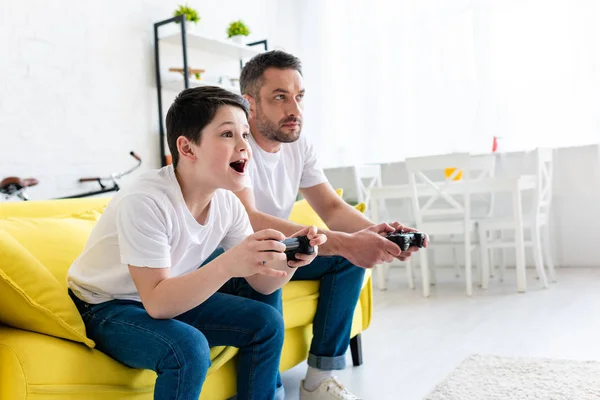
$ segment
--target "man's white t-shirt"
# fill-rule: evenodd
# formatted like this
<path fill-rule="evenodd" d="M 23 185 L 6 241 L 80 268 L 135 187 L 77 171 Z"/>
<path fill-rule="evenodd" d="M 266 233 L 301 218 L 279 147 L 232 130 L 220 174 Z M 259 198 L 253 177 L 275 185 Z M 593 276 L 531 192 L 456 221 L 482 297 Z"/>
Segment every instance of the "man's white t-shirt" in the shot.
<path fill-rule="evenodd" d="M 236 245 L 253 232 L 248 216 L 241 202 L 232 192 L 220 189 L 216 191 L 211 201 L 207 218 L 204 225 L 197 222 L 186 206 L 172 166 L 167 166 L 161 169 L 148 172 L 130 186 L 121 190 L 109 203 L 93 230 L 83 251 L 70 267 L 67 277 L 67 284 L 79 298 L 89 303 L 96 304 L 114 299 L 141 300 L 128 269 L 128 264 L 139 267 L 162 268 L 171 268 L 170 276 L 174 277 L 184 275 L 197 269 L 219 246 L 226 250 Z"/>
<path fill-rule="evenodd" d="M 252 151 L 252 159 L 248 164 L 246 186 L 253 189 L 257 210 L 284 219 L 288 219 L 297 196 L 299 188 L 307 188 L 326 182 L 328 181 L 320 165 L 314 148 L 302 134 L 297 141 L 290 143 L 282 143 L 279 151 L 275 153 L 266 152 L 257 144 L 251 134 L 249 140 Z"/>

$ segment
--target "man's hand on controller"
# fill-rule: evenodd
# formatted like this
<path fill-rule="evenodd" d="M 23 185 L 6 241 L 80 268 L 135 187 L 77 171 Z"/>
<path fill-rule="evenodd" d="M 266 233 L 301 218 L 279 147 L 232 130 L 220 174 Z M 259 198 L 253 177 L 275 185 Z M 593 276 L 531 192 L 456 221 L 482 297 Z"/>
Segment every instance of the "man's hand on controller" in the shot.
<path fill-rule="evenodd" d="M 385 238 L 388 233 L 395 232 L 395 228 L 386 223 L 382 223 L 364 229 L 351 234 L 341 255 L 355 265 L 369 269 L 384 262 L 391 262 L 394 258 L 402 255 L 400 249 L 396 244 Z"/>
<path fill-rule="evenodd" d="M 398 222 L 393 222 L 389 225 L 393 227 L 395 232 L 418 232 L 416 228 L 407 227 Z M 407 259 L 411 257 L 412 253 L 419 251 L 419 247 L 411 246 L 405 251 L 404 251 L 398 256 L 396 258 L 402 261 L 406 261 Z M 425 239 L 423 245 L 425 249 L 429 243 L 429 239 L 427 235 L 425 235 Z"/>
<path fill-rule="evenodd" d="M 327 237 L 323 234 L 319 234 L 317 228 L 314 226 L 307 226 L 302 229 L 291 236 L 292 237 L 307 236 L 310 242 L 309 243 L 314 249 L 314 253 L 309 255 L 307 254 L 296 253 L 294 257 L 300 261 L 288 261 L 288 266 L 294 268 L 301 267 L 305 266 L 309 264 L 315 259 L 318 254 L 318 246 L 322 245 L 327 241 Z"/>

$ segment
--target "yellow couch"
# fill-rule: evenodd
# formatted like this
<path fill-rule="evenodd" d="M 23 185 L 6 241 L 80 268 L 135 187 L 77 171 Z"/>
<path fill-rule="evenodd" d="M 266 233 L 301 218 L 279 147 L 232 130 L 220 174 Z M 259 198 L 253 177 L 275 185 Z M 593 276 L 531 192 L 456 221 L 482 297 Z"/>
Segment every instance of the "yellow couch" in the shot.
<path fill-rule="evenodd" d="M 153 399 L 153 388 L 156 375 L 153 371 L 128 368 L 94 348 L 94 343 L 85 337 L 85 326 L 67 294 L 65 278 L 69 265 L 82 249 L 92 228 L 106 205 L 108 198 L 0 203 L 0 400 L 128 399 L 147 400 Z M 306 359 L 312 334 L 312 321 L 317 307 L 319 281 L 291 282 L 284 287 L 283 294 L 286 334 L 281 363 L 281 371 L 286 371 Z M 232 347 L 218 347 L 211 350 L 212 363 L 200 399 L 209 400 L 227 399 L 235 394 L 235 366 L 237 349 Z M 354 364 L 360 364 L 360 333 L 367 328 L 371 320 L 372 300 L 371 273 L 366 276 L 362 293 L 356 308 L 352 331 Z M 290 219 L 300 223 L 324 225 L 305 202 L 296 202 Z"/>

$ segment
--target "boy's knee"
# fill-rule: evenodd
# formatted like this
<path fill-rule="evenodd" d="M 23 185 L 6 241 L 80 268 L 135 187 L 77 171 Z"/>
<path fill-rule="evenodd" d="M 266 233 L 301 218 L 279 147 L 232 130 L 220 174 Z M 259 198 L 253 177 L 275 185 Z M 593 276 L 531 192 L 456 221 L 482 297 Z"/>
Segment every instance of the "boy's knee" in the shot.
<path fill-rule="evenodd" d="M 267 338 L 272 338 L 274 341 L 283 343 L 283 339 L 285 334 L 285 328 L 283 316 L 277 309 L 265 304 L 260 304 L 258 308 L 255 316 L 258 329 L 264 332 L 264 336 Z"/>
<path fill-rule="evenodd" d="M 190 359 L 190 364 L 194 365 L 198 368 L 206 370 L 210 367 L 211 363 L 210 356 L 210 348 L 207 340 L 201 332 L 196 332 L 198 333 L 191 336 L 190 341 L 187 351 Z"/>
<path fill-rule="evenodd" d="M 181 369 L 189 378 L 194 380 L 203 381 L 211 364 L 210 355 L 210 348 L 207 340 L 203 334 L 199 331 L 194 331 L 189 333 L 184 337 L 179 338 L 171 347 L 172 357 L 168 357 L 175 362 L 172 367 Z"/>

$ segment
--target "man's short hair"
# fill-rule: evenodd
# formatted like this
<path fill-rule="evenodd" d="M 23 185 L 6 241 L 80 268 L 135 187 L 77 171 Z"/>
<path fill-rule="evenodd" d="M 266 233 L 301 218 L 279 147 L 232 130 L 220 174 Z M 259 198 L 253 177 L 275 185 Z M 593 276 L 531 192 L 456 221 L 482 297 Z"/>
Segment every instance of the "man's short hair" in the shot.
<path fill-rule="evenodd" d="M 263 75 L 266 69 L 270 68 L 287 69 L 293 69 L 302 74 L 301 63 L 300 59 L 288 53 L 278 50 L 273 50 L 256 55 L 249 61 L 245 65 L 242 70 L 240 78 L 240 85 L 241 93 L 249 95 L 258 100 L 258 94 L 262 83 Z"/>
<path fill-rule="evenodd" d="M 166 118 L 167 142 L 172 158 L 172 163 L 175 168 L 178 165 L 179 157 L 177 146 L 177 141 L 178 137 L 183 136 L 187 138 L 192 142 L 198 144 L 201 139 L 201 131 L 213 120 L 215 115 L 220 107 L 226 105 L 238 107 L 243 110 L 247 118 L 249 111 L 249 105 L 246 99 L 239 95 L 215 86 L 204 86 L 202 87 L 192 88 L 186 89 L 180 92 L 169 109 Z"/>

